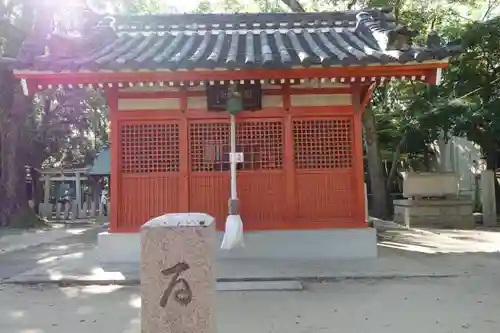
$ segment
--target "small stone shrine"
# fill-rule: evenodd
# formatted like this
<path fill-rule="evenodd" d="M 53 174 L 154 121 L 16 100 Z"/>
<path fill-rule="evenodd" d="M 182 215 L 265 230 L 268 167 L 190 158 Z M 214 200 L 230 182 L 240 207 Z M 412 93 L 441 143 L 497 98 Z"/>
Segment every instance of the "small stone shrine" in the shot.
<path fill-rule="evenodd" d="M 403 185 L 403 194 L 406 199 L 394 200 L 394 221 L 409 227 L 425 227 L 448 228 L 467 229 L 474 228 L 475 224 L 473 213 L 473 202 L 470 200 L 464 200 L 459 198 L 459 189 L 457 176 L 453 173 L 427 173 L 408 173 L 405 177 Z"/>

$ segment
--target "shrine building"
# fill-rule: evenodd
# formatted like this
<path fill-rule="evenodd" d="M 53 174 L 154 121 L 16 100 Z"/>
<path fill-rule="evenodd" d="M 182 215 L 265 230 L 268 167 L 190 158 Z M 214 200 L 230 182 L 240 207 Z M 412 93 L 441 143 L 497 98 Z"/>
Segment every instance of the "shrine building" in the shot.
<path fill-rule="evenodd" d="M 391 80 L 400 80 L 438 84 L 449 57 L 460 52 L 460 46 L 451 44 L 444 45 L 436 34 L 430 34 L 424 46 L 413 46 L 414 31 L 396 24 L 392 12 L 384 9 L 368 9 L 356 12 L 225 14 L 180 14 L 103 17 L 84 29 L 79 36 L 54 33 L 44 41 L 45 53 L 19 59 L 15 71 L 27 94 L 58 87 L 65 89 L 101 88 L 106 94 L 111 122 L 111 219 L 109 232 L 99 235 L 99 251 L 103 261 L 136 261 L 139 257 L 139 227 L 154 216 L 176 212 L 203 212 L 214 216 L 219 230 L 223 231 L 228 209 L 230 185 L 229 158 L 229 118 L 225 108 L 229 86 L 236 87 L 242 95 L 243 110 L 237 114 L 237 150 L 244 160 L 238 164 L 237 180 L 241 214 L 245 231 L 245 248 L 220 255 L 249 257 L 284 256 L 310 258 L 333 257 L 373 257 L 377 255 L 375 230 L 367 226 L 365 207 L 362 126 L 363 111 L 370 100 L 372 88 Z"/>

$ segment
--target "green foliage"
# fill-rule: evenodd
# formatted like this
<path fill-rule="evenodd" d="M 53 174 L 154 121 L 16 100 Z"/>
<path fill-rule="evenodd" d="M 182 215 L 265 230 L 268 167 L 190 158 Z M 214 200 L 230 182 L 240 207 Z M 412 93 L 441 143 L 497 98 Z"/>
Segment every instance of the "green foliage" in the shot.
<path fill-rule="evenodd" d="M 198 4 L 197 8 L 195 8 L 194 12 L 197 13 L 208 13 L 212 11 L 212 8 L 210 0 L 201 0 Z"/>
<path fill-rule="evenodd" d="M 99 151 L 108 144 L 108 112 L 106 101 L 100 92 L 91 89 L 83 90 L 66 91 L 62 90 L 47 91 L 35 97 L 35 110 L 31 118 L 30 128 L 33 132 L 33 148 L 32 160 L 40 163 L 44 166 L 69 167 L 88 165 Z"/>
<path fill-rule="evenodd" d="M 281 0 L 262 0 L 244 1 L 246 2 L 235 0 L 224 0 L 218 1 L 202 0 L 194 10 L 194 12 L 199 13 L 208 13 L 212 12 L 225 13 L 252 12 L 282 12 L 287 10 L 287 7 L 282 4 Z"/>
<path fill-rule="evenodd" d="M 28 154 L 26 163 L 38 167 L 42 165 L 64 167 L 89 163 L 94 155 L 108 143 L 108 125 L 106 101 L 99 92 L 88 90 L 72 90 L 66 91 L 58 89 L 38 94 L 34 97 L 32 110 L 18 110 L 17 113 L 26 115 L 23 120 L 24 131 L 28 134 L 27 139 L 23 144 L 29 146 L 26 150 Z M 3 51 L 0 56 L 16 57 L 24 40 L 31 32 L 31 27 L 36 24 L 34 12 L 36 7 L 33 0 L 11 1 L 0 0 L 0 42 L 0 46 Z M 12 102 L 13 88 L 19 85 L 18 80 L 13 80 L 11 74 L 7 72 L 0 79 L 0 112 L 5 111 L 11 107 Z M 160 3 L 156 1 L 132 1 L 136 5 L 135 10 L 143 10 L 147 4 Z M 46 23 L 51 22 L 50 18 L 44 18 Z"/>
<path fill-rule="evenodd" d="M 397 151 L 398 146 L 402 155 L 411 159 L 420 158 L 429 152 L 431 144 L 437 139 L 443 126 L 440 125 L 447 119 L 441 119 L 444 115 L 434 110 L 438 95 L 439 89 L 419 82 L 391 82 L 375 90 L 370 106 L 377 121 L 380 146 L 383 151 Z M 399 11 L 400 18 L 412 28 L 420 32 L 419 36 L 415 39 L 415 43 L 420 44 L 424 43 L 427 33 L 431 30 L 440 29 L 438 33 L 446 39 L 453 39 L 458 33 L 460 25 L 453 20 L 451 14 L 442 11 L 438 12 L 430 10 L 423 4 L 411 3 Z"/>
<path fill-rule="evenodd" d="M 445 121 L 442 125 L 449 128 L 452 134 L 465 137 L 481 146 L 485 154 L 492 153 L 500 148 L 500 23 L 500 19 L 496 18 L 486 22 L 474 22 L 463 29 L 462 38 L 463 42 L 466 47 L 466 52 L 451 61 L 449 70 L 446 76 L 445 84 L 441 92 L 441 101 L 438 107 L 441 117 Z"/>
<path fill-rule="evenodd" d="M 109 11 L 120 14 L 153 14 L 162 12 L 166 11 L 167 7 L 167 2 L 158 0 L 87 0 L 87 3 L 91 3 L 95 10 L 104 11 Z"/>
<path fill-rule="evenodd" d="M 413 27 L 422 28 L 427 25 L 448 40 L 461 37 L 466 52 L 450 61 L 449 69 L 444 71 L 442 86 L 436 87 L 399 83 L 392 83 L 376 90 L 371 106 L 379 124 L 380 142 L 383 150 L 393 151 L 406 135 L 402 153 L 414 158 L 425 152 L 442 131 L 450 135 L 465 137 L 479 145 L 487 156 L 491 157 L 492 163 L 496 163 L 497 152 L 500 148 L 500 78 L 500 19 L 496 18 L 485 22 L 473 22 L 463 19 L 453 10 L 449 12 L 438 11 L 432 16 L 427 10 L 411 11 L 401 10 L 401 16 L 405 21 L 413 22 Z M 483 16 L 487 15 L 487 11 L 494 12 L 494 9 L 485 8 Z"/>
<path fill-rule="evenodd" d="M 429 147 L 439 136 L 440 128 L 435 125 L 435 117 L 430 113 L 424 111 L 429 109 L 431 101 L 434 97 L 435 93 L 433 88 L 419 82 L 391 82 L 374 91 L 372 102 L 370 106 L 377 120 L 378 127 L 379 141 L 383 150 L 390 151 L 396 151 L 398 146 L 402 154 L 414 159 L 429 151 Z"/>
<path fill-rule="evenodd" d="M 32 6 L 31 1 L 10 1 L 0 0 L 0 46 L 2 51 L 0 55 L 13 58 L 17 56 L 19 50 L 24 40 L 31 31 L 32 26 L 34 19 L 33 7 Z"/>

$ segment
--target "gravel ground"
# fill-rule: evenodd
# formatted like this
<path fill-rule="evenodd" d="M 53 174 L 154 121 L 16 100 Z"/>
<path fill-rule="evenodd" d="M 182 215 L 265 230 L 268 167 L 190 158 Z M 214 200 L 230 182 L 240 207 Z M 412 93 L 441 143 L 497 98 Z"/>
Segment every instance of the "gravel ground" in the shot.
<path fill-rule="evenodd" d="M 310 333 L 328 332 L 351 333 L 370 332 L 379 333 L 453 333 L 457 332 L 500 333 L 500 282 L 498 274 L 486 274 L 448 278 L 427 278 L 380 280 L 345 280 L 340 282 L 307 284 L 304 291 L 291 292 L 220 292 L 217 297 L 217 325 L 219 333 Z M 85 333 L 89 332 L 140 333 L 140 287 L 96 286 L 75 287 L 0 285 L 0 331 L 8 333 Z"/>

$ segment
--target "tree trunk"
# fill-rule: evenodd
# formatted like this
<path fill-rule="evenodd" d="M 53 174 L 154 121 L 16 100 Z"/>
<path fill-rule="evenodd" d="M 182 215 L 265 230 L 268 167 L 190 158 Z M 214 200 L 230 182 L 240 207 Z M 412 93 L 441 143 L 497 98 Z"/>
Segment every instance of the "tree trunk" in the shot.
<path fill-rule="evenodd" d="M 389 218 L 388 195 L 386 186 L 385 175 L 382 164 L 378 142 L 378 138 L 375 119 L 373 114 L 371 108 L 367 108 L 364 114 L 364 122 L 366 146 L 367 156 L 368 172 L 372 197 L 371 214 L 376 217 L 381 218 Z"/>
<path fill-rule="evenodd" d="M 0 111 L 0 133 L 2 145 L 1 155 L 2 167 L 2 174 L 0 180 L 0 225 L 17 227 L 26 226 L 33 226 L 34 222 L 34 214 L 29 207 L 26 186 L 26 171 L 25 167 L 27 160 L 27 152 L 29 148 L 29 134 L 26 129 L 26 120 L 31 110 L 31 101 L 24 95 L 20 86 L 11 73 L 4 72 L 0 79 L 0 88 L 4 90 L 0 97 L 2 104 Z"/>
<path fill-rule="evenodd" d="M 430 172 L 431 167 L 429 166 L 431 165 L 430 154 L 428 150 L 426 148 L 423 153 L 423 159 L 424 171 L 426 172 Z"/>
<path fill-rule="evenodd" d="M 43 202 L 43 197 L 42 186 L 40 180 L 40 173 L 32 167 L 31 169 L 32 181 L 32 188 L 34 208 L 36 214 L 40 215 L 41 212 L 39 211 L 40 203 Z"/>
<path fill-rule="evenodd" d="M 393 153 L 390 171 L 386 172 L 387 176 L 386 183 L 386 188 L 388 192 L 388 194 L 390 194 L 392 189 L 393 189 L 393 182 L 397 174 L 398 170 L 398 163 L 400 159 L 403 146 L 406 142 L 407 138 L 407 134 L 405 133 L 404 133 L 394 152 Z M 378 136 L 377 139 L 378 140 Z M 378 141 L 377 142 L 378 145 Z"/>

